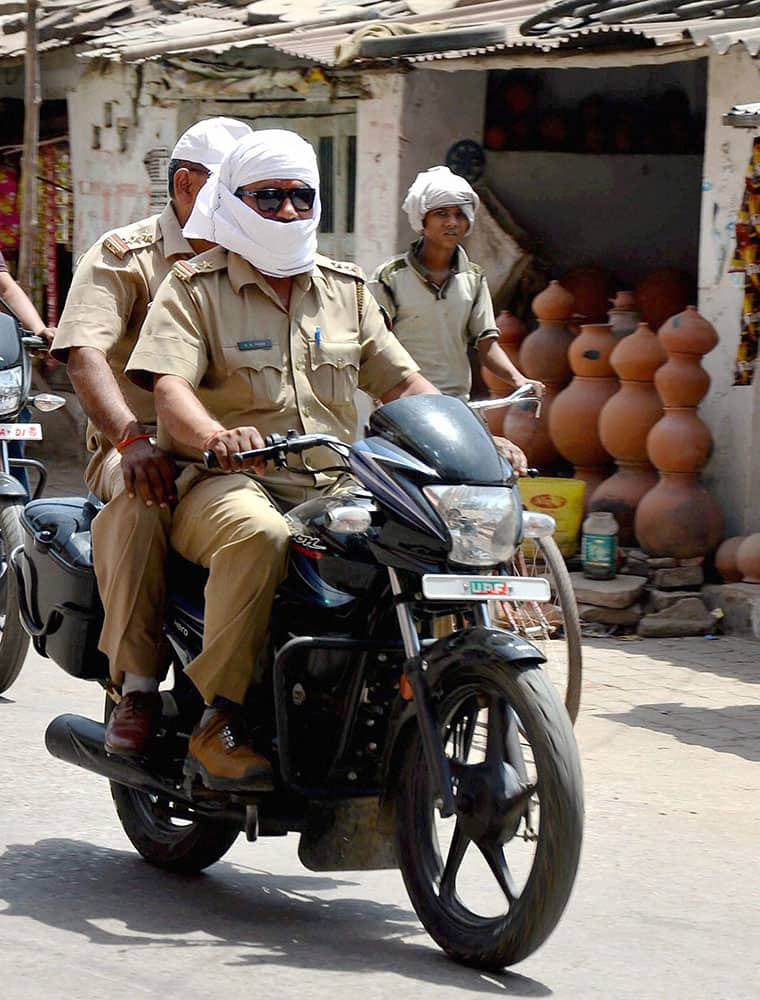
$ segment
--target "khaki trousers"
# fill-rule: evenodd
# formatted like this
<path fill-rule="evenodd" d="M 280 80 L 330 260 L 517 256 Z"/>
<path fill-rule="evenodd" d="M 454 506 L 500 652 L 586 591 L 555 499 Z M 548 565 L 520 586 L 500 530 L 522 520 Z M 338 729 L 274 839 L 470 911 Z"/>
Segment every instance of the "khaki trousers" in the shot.
<path fill-rule="evenodd" d="M 179 501 L 172 518 L 171 546 L 184 557 L 209 569 L 209 577 L 205 592 L 204 638 L 201 653 L 185 670 L 208 704 L 218 695 L 241 704 L 255 676 L 256 660 L 263 647 L 276 588 L 286 575 L 290 536 L 289 526 L 264 489 L 245 474 L 214 475 L 196 482 Z"/>
<path fill-rule="evenodd" d="M 105 615 L 98 648 L 109 658 L 111 679 L 121 685 L 124 672 L 153 677 L 162 677 L 168 662 L 167 650 L 162 636 L 166 591 L 165 577 L 171 516 L 170 510 L 147 506 L 138 498 L 130 499 L 125 492 L 119 453 L 113 448 L 88 469 L 87 486 L 106 504 L 93 520 L 92 531 L 94 567 Z"/>

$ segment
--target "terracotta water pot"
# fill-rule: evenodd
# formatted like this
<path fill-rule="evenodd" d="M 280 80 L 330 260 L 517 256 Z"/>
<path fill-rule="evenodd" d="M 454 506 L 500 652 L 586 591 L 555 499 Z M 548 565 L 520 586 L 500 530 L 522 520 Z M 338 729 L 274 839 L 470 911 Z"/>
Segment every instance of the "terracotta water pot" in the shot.
<path fill-rule="evenodd" d="M 710 377 L 692 356 L 684 354 L 673 354 L 663 366 L 659 368 L 654 377 L 655 386 L 664 406 L 672 406 L 683 405 L 696 407 L 709 389 Z"/>
<path fill-rule="evenodd" d="M 722 515 L 714 500 L 693 474 L 660 473 L 660 482 L 640 500 L 633 523 L 635 535 L 643 549 L 651 555 L 684 559 L 699 556 L 715 549 L 722 536 Z"/>
<path fill-rule="evenodd" d="M 671 316 L 663 323 L 658 332 L 661 341 L 669 355 L 672 353 L 690 355 L 701 357 L 713 349 L 718 344 L 718 336 L 712 324 L 702 316 L 694 305 L 688 305 L 683 311 Z"/>
<path fill-rule="evenodd" d="M 648 273 L 634 290 L 639 310 L 644 320 L 655 330 L 659 330 L 660 326 L 670 317 L 684 309 L 692 298 L 693 282 L 689 276 L 682 272 L 672 268 L 662 268 Z"/>
<path fill-rule="evenodd" d="M 577 267 L 566 273 L 561 279 L 563 286 L 575 297 L 575 311 L 583 316 L 585 324 L 606 323 L 609 298 L 613 284 L 611 274 L 601 267 Z"/>
<path fill-rule="evenodd" d="M 737 559 L 738 549 L 747 536 L 733 536 L 724 540 L 718 548 L 715 555 L 715 565 L 718 572 L 725 582 L 739 582 L 742 578 L 742 573 L 738 570 Z"/>
<path fill-rule="evenodd" d="M 760 534 L 756 533 L 745 537 L 737 548 L 736 557 L 737 569 L 744 583 L 760 583 Z"/>
<path fill-rule="evenodd" d="M 652 383 L 623 381 L 619 389 L 604 406 L 599 417 L 599 434 L 603 447 L 618 461 L 648 463 L 647 448 L 647 436 L 656 423 L 661 419 L 663 412 L 661 401 Z"/>
<path fill-rule="evenodd" d="M 552 280 L 547 287 L 532 300 L 532 310 L 538 320 L 567 320 L 573 313 L 575 299 L 573 295 L 568 291 L 556 280 Z"/>
<path fill-rule="evenodd" d="M 636 510 L 641 500 L 658 483 L 658 474 L 649 462 L 628 462 L 616 457 L 617 471 L 611 476 L 603 480 L 595 490 L 589 500 L 588 507 L 591 511 L 608 511 L 613 513 L 619 526 L 619 542 L 623 545 L 631 545 L 634 539 L 634 520 Z"/>
<path fill-rule="evenodd" d="M 680 408 L 667 407 L 663 416 L 651 430 L 647 438 L 647 452 L 650 460 L 660 471 L 678 473 L 694 472 L 705 464 L 710 454 L 712 445 L 712 437 L 708 429 L 697 415 L 695 409 L 691 407 Z"/>

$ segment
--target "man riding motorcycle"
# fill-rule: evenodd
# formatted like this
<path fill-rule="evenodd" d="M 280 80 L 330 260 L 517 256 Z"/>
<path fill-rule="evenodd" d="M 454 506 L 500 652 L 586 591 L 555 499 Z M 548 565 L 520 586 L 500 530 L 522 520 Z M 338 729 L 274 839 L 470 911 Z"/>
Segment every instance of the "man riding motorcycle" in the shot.
<path fill-rule="evenodd" d="M 190 465 L 177 480 L 179 501 L 172 519 L 171 544 L 183 557 L 209 568 L 202 652 L 186 670 L 205 700 L 206 710 L 191 737 L 185 771 L 213 789 L 271 787 L 271 763 L 252 748 L 240 722 L 240 710 L 250 685 L 256 682 L 256 657 L 264 642 L 274 592 L 286 571 L 290 531 L 275 502 L 295 503 L 315 494 L 340 488 L 339 480 L 325 475 L 297 478 L 283 471 L 250 477 L 251 464 L 234 457 L 237 452 L 263 446 L 263 436 L 275 431 L 328 432 L 350 441 L 356 434 L 355 390 L 359 386 L 385 402 L 406 395 L 436 392 L 385 325 L 378 306 L 366 291 L 359 267 L 318 256 L 316 235 L 320 214 L 318 166 L 312 147 L 293 132 L 267 129 L 238 141 L 201 193 L 184 231 L 185 237 L 218 242 L 219 247 L 188 262 L 177 263 L 159 291 L 126 370 L 139 385 L 154 389 L 161 447 L 191 459 L 210 448 L 226 475 L 205 474 L 197 464 Z"/>

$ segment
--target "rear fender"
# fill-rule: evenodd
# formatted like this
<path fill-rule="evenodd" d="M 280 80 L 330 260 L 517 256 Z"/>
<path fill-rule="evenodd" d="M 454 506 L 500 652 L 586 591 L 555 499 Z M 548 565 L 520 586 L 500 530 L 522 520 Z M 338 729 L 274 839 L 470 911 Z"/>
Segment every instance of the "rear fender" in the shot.
<path fill-rule="evenodd" d="M 510 632 L 494 628 L 477 627 L 455 631 L 424 650 L 422 660 L 426 667 L 423 673 L 434 703 L 441 679 L 447 671 L 457 669 L 470 660 L 499 662 L 504 670 L 524 669 L 547 661 L 542 653 L 525 639 Z M 384 758 L 382 791 L 379 804 L 378 827 L 387 833 L 391 829 L 396 783 L 405 749 L 415 730 L 416 708 L 414 702 L 398 698 L 394 706 L 389 724 Z"/>

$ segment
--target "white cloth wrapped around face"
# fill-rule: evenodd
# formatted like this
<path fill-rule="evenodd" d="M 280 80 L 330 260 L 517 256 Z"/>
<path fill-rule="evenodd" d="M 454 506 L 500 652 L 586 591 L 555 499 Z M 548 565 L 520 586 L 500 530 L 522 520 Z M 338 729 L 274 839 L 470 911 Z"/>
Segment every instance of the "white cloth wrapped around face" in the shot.
<path fill-rule="evenodd" d="M 317 232 L 321 209 L 319 197 L 319 175 L 316 155 L 311 145 L 295 133 L 287 130 L 273 129 L 253 132 L 237 143 L 223 158 L 218 173 L 211 176 L 199 193 L 192 213 L 182 232 L 186 238 L 207 240 L 239 254 L 264 274 L 281 277 L 307 272 L 313 268 L 317 250 Z M 317 191 L 311 217 L 287 222 L 263 217 L 234 195 L 236 190 L 266 180 L 294 180 Z"/>
<path fill-rule="evenodd" d="M 475 216 L 480 203 L 479 197 L 465 179 L 453 173 L 445 166 L 436 166 L 418 174 L 411 186 L 401 208 L 407 215 L 411 228 L 418 234 L 422 234 L 425 215 L 431 210 L 452 205 L 458 205 L 468 220 L 467 236 L 471 232 Z"/>

